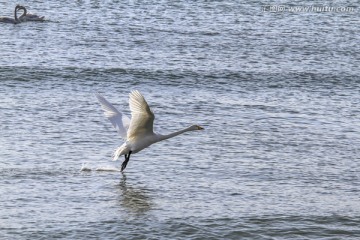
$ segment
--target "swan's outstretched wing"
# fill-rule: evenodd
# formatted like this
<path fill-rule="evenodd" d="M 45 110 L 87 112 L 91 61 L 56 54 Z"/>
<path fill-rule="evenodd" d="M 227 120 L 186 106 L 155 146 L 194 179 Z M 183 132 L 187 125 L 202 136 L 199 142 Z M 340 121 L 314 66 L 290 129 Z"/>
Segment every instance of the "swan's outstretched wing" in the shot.
<path fill-rule="evenodd" d="M 127 139 L 134 137 L 136 137 L 153 134 L 153 124 L 155 117 L 143 96 L 141 95 L 139 91 L 136 90 L 131 92 L 129 96 L 130 96 L 129 103 L 132 117 L 131 118 L 130 125 L 127 134 Z"/>
<path fill-rule="evenodd" d="M 104 110 L 104 114 L 110 121 L 114 127 L 118 132 L 123 139 L 126 140 L 127 138 L 127 132 L 129 128 L 130 123 L 130 119 L 117 110 L 112 104 L 107 101 L 104 97 L 97 93 L 96 96 L 101 105 L 102 109 Z"/>

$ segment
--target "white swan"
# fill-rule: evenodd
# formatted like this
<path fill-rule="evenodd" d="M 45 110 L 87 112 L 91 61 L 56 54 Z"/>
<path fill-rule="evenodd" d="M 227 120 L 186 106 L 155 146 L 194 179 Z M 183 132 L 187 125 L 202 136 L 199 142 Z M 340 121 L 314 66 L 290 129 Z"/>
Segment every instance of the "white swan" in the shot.
<path fill-rule="evenodd" d="M 19 21 L 21 22 L 30 21 L 45 21 L 44 16 L 39 17 L 41 16 L 34 14 L 27 14 L 27 12 L 26 8 L 20 5 L 17 5 L 17 7 L 19 7 L 24 10 L 23 14 L 19 17 Z"/>
<path fill-rule="evenodd" d="M 120 135 L 126 142 L 116 149 L 113 156 L 113 160 L 117 160 L 121 155 L 125 155 L 125 159 L 121 167 L 121 172 L 125 169 L 132 153 L 136 153 L 149 146 L 154 143 L 170 138 L 189 131 L 200 130 L 205 129 L 197 125 L 193 125 L 184 129 L 167 135 L 163 135 L 153 132 L 153 124 L 155 117 L 143 96 L 141 95 L 139 91 L 135 90 L 130 93 L 129 104 L 131 112 L 131 120 L 126 116 L 121 113 L 103 97 L 99 94 L 96 94 L 97 98 L 99 101 L 106 117 L 110 120 L 112 124 L 117 130 Z"/>
<path fill-rule="evenodd" d="M 25 13 L 26 9 L 23 7 L 18 5 L 15 7 L 14 14 L 14 19 L 9 17 L 0 17 L 0 22 L 6 23 L 10 23 L 15 24 L 20 23 L 20 21 L 17 17 L 17 11 L 20 9 L 24 10 Z"/>

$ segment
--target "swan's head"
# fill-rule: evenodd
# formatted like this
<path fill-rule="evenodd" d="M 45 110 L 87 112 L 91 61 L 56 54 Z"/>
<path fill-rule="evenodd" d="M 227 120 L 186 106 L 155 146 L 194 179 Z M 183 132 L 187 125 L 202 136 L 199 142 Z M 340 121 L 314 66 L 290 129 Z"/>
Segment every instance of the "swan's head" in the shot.
<path fill-rule="evenodd" d="M 189 129 L 192 130 L 204 130 L 204 128 L 198 125 L 192 125 L 192 127 L 191 125 Z"/>
<path fill-rule="evenodd" d="M 17 4 L 19 5 L 16 5 L 15 9 L 24 9 L 22 10 L 26 9 L 24 6 Z"/>
<path fill-rule="evenodd" d="M 15 11 L 22 10 L 23 10 L 25 14 L 25 16 L 27 11 L 26 8 L 24 6 L 18 4 L 17 6 L 16 4 Z"/>

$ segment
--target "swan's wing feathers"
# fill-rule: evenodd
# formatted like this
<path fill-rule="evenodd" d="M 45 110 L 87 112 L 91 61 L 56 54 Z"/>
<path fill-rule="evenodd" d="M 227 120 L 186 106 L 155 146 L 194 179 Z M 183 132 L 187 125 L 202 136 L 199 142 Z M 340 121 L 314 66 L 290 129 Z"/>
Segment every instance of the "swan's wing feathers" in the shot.
<path fill-rule="evenodd" d="M 132 116 L 134 114 L 144 114 L 153 115 L 146 101 L 139 91 L 135 90 L 131 92 L 129 96 L 130 96 L 129 103 Z"/>
<path fill-rule="evenodd" d="M 102 108 L 104 112 L 104 114 L 110 121 L 114 127 L 118 132 L 122 138 L 126 140 L 127 136 L 127 132 L 130 124 L 130 119 L 126 116 L 117 110 L 112 104 L 107 101 L 104 97 L 97 93 L 96 96 L 101 105 Z"/>
<path fill-rule="evenodd" d="M 129 105 L 130 107 L 132 117 L 127 135 L 128 139 L 134 136 L 139 136 L 149 134 L 153 134 L 153 124 L 155 116 L 154 115 L 150 109 L 146 101 L 139 91 L 135 90 L 130 93 Z"/>

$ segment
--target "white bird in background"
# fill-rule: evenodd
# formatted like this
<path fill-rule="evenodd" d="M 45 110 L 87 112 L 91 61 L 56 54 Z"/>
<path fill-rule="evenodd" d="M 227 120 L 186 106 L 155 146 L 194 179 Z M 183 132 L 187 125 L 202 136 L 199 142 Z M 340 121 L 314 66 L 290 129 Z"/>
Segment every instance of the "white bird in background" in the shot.
<path fill-rule="evenodd" d="M 31 21 L 45 21 L 44 16 L 40 16 L 35 14 L 29 14 L 28 15 L 27 10 L 24 6 L 18 5 L 16 6 L 19 7 L 24 10 L 23 14 L 19 17 L 20 22 Z"/>
<path fill-rule="evenodd" d="M 20 9 L 24 10 L 25 11 L 27 10 L 23 7 L 19 5 L 18 4 L 15 8 L 14 13 L 14 20 L 13 18 L 5 17 L 0 17 L 0 22 L 6 23 L 10 23 L 15 24 L 22 22 L 18 19 L 17 15 L 17 11 Z"/>
<path fill-rule="evenodd" d="M 163 135 L 153 132 L 153 124 L 155 117 L 146 101 L 139 91 L 135 90 L 129 94 L 129 104 L 131 112 L 131 120 L 120 112 L 103 97 L 99 94 L 96 95 L 106 116 L 117 130 L 120 135 L 126 142 L 116 149 L 113 155 L 113 160 L 117 160 L 121 155 L 125 155 L 125 159 L 121 167 L 121 172 L 125 169 L 132 153 L 136 153 L 149 146 L 154 143 L 170 138 L 189 131 L 200 130 L 205 129 L 197 125 L 193 125 L 184 129 L 167 135 Z"/>

